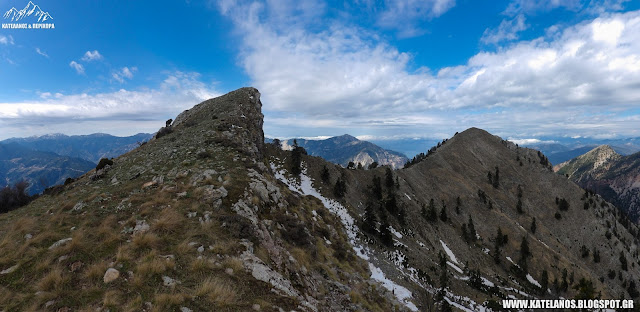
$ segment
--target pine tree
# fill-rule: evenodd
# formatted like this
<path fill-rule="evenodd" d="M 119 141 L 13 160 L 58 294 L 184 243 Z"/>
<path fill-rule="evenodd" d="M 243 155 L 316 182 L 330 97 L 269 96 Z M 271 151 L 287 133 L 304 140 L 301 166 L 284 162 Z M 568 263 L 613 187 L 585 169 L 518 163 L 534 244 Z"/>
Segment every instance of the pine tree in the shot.
<path fill-rule="evenodd" d="M 442 207 L 440 213 L 440 220 L 444 222 L 447 222 L 448 219 L 446 211 L 446 205 L 443 199 L 442 202 Z"/>
<path fill-rule="evenodd" d="M 475 242 L 477 238 L 477 235 L 473 221 L 470 215 L 469 216 L 468 222 L 467 229 L 468 227 L 470 241 Z"/>
<path fill-rule="evenodd" d="M 434 200 L 433 197 L 430 201 L 427 212 L 427 218 L 426 216 L 427 221 L 434 222 L 437 220 L 437 213 L 435 207 Z"/>
<path fill-rule="evenodd" d="M 381 181 L 380 177 L 376 176 L 373 177 L 372 186 L 372 193 L 373 197 L 377 200 L 381 200 L 383 195 L 382 187 L 381 185 Z"/>
<path fill-rule="evenodd" d="M 324 183 L 329 183 L 330 179 L 330 174 L 328 168 L 324 165 L 321 174 L 321 178 Z"/>
<path fill-rule="evenodd" d="M 374 234 L 376 233 L 376 224 L 377 220 L 375 214 L 373 205 L 369 202 L 365 208 L 365 213 L 364 215 L 362 228 L 365 233 Z"/>
<path fill-rule="evenodd" d="M 459 196 L 456 199 L 456 205 L 455 210 L 457 215 L 459 215 L 460 214 L 461 200 Z"/>
<path fill-rule="evenodd" d="M 496 165 L 495 170 L 495 174 L 493 178 L 493 182 L 492 184 L 494 188 L 498 188 L 499 186 L 499 169 Z"/>
<path fill-rule="evenodd" d="M 394 182 L 392 170 L 388 167 L 386 168 L 385 177 L 385 184 L 387 188 L 391 188 L 394 186 Z"/>
<path fill-rule="evenodd" d="M 548 286 L 548 274 L 547 270 L 543 270 L 542 275 L 540 281 L 541 288 L 544 294 L 545 293 L 546 293 Z"/>
<path fill-rule="evenodd" d="M 628 268 L 627 264 L 627 260 L 625 256 L 623 251 L 620 251 L 620 253 L 619 260 L 621 264 L 621 269 L 625 271 L 627 271 Z"/>
<path fill-rule="evenodd" d="M 295 139 L 294 138 L 293 150 L 292 148 L 291 157 L 291 173 L 296 176 L 300 175 L 302 171 L 301 165 L 302 157 L 303 154 L 307 154 L 303 147 L 298 146 L 297 140 Z"/>
<path fill-rule="evenodd" d="M 522 212 L 523 214 L 522 203 L 521 199 L 518 199 L 516 207 L 516 209 L 518 213 L 518 214 L 522 214 Z"/>
<path fill-rule="evenodd" d="M 530 229 L 533 234 L 535 234 L 537 227 L 536 222 L 536 218 L 534 217 L 531 224 Z"/>

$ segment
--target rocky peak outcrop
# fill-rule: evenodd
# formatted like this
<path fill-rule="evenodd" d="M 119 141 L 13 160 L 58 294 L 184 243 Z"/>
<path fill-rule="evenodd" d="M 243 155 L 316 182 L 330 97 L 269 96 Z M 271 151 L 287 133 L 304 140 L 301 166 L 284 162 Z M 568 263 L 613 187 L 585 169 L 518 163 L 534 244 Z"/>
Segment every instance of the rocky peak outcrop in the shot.
<path fill-rule="evenodd" d="M 184 111 L 175 118 L 172 127 L 178 129 L 191 126 L 205 122 L 215 121 L 216 130 L 221 131 L 228 139 L 237 141 L 248 149 L 249 152 L 261 158 L 263 150 L 264 134 L 262 129 L 264 116 L 261 111 L 262 105 L 260 98 L 260 93 L 256 88 L 250 87 L 244 87 L 215 98 L 210 99 L 196 105 L 192 108 Z"/>

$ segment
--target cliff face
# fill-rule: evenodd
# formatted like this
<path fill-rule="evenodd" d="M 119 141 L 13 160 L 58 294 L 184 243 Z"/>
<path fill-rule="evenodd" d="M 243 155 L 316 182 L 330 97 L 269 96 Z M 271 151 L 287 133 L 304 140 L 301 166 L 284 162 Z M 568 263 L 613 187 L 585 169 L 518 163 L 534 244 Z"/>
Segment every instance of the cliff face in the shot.
<path fill-rule="evenodd" d="M 255 88 L 244 88 L 199 104 L 178 116 L 167 133 L 114 160 L 113 165 L 88 172 L 78 180 L 36 200 L 25 207 L 0 216 L 0 310 L 78 310 L 85 309 L 210 311 L 262 310 L 341 311 L 439 310 L 451 306 L 473 310 L 491 310 L 500 298 L 568 298 L 576 296 L 580 287 L 572 288 L 583 278 L 607 299 L 631 296 L 630 283 L 638 280 L 637 227 L 617 221 L 614 207 L 551 171 L 545 156 L 531 150 L 523 149 L 479 129 L 470 129 L 454 136 L 424 160 L 407 169 L 350 170 L 315 156 L 301 156 L 301 175 L 290 174 L 296 156 L 263 142 L 260 95 Z M 629 264 L 625 271 L 621 268 L 621 256 Z M 620 278 L 608 279 L 610 270 Z"/>

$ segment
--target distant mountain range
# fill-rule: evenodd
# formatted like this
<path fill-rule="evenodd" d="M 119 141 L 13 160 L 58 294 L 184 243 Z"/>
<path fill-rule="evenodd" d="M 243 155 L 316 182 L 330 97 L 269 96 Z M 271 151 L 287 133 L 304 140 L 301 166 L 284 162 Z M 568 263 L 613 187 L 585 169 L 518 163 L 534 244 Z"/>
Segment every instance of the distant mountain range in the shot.
<path fill-rule="evenodd" d="M 35 151 L 15 143 L 10 143 L 6 144 L 0 144 L 0 186 L 11 185 L 22 180 L 26 180 L 30 185 L 28 189 L 29 194 L 35 194 L 40 193 L 47 187 L 63 183 L 65 179 L 70 177 L 74 178 L 83 174 L 95 167 L 94 163 L 83 159 L 59 155 L 51 152 Z"/>
<path fill-rule="evenodd" d="M 100 158 L 112 158 L 123 154 L 135 148 L 142 142 L 149 140 L 154 134 L 138 134 L 127 137 L 118 137 L 106 134 L 98 133 L 89 135 L 69 136 L 62 134 L 54 134 L 24 138 L 12 138 L 0 142 L 0 186 L 9 185 L 24 179 L 30 183 L 29 194 L 41 193 L 45 188 L 64 182 L 66 178 L 80 176 L 95 167 Z"/>
<path fill-rule="evenodd" d="M 595 148 L 590 151 L 571 160 L 555 166 L 554 170 L 561 174 L 566 175 L 572 180 L 584 188 L 592 190 L 599 194 L 608 201 L 614 204 L 627 213 L 632 220 L 637 223 L 640 219 L 640 153 L 625 156 L 618 154 L 611 146 L 603 145 Z"/>
<path fill-rule="evenodd" d="M 109 158 L 116 157 L 133 149 L 140 143 L 148 140 L 154 135 L 141 133 L 132 136 L 124 137 L 118 137 L 102 133 L 94 133 L 96 134 L 67 136 L 63 134 L 54 134 L 24 138 L 13 138 L 2 141 L 0 143 L 15 143 L 33 150 L 52 152 L 60 155 L 81 158 L 96 163 L 102 158 Z"/>
<path fill-rule="evenodd" d="M 538 150 L 545 154 L 553 165 L 557 165 L 561 163 L 582 155 L 595 148 L 602 145 L 608 145 L 620 155 L 629 155 L 640 151 L 640 138 L 612 139 L 601 140 L 585 138 L 574 139 L 560 138 L 545 138 L 545 142 L 554 142 L 552 143 L 543 143 L 521 144 L 524 146 Z"/>
<path fill-rule="evenodd" d="M 401 153 L 386 149 L 367 141 L 360 140 L 350 135 L 346 134 L 322 140 L 318 140 L 296 139 L 298 145 L 304 147 L 309 155 L 321 157 L 326 160 L 346 167 L 350 161 L 356 164 L 360 164 L 365 167 L 376 161 L 380 165 L 389 165 L 395 169 L 402 168 L 409 159 Z M 294 139 L 290 139 L 282 142 L 282 148 L 285 150 L 291 150 Z"/>
<path fill-rule="evenodd" d="M 33 16 L 37 18 L 37 22 L 43 22 L 48 20 L 53 19 L 49 13 L 42 10 L 39 6 L 35 4 L 31 1 L 21 10 L 17 10 L 14 6 L 2 16 L 6 19 L 10 19 L 10 21 L 19 21 L 27 17 Z"/>

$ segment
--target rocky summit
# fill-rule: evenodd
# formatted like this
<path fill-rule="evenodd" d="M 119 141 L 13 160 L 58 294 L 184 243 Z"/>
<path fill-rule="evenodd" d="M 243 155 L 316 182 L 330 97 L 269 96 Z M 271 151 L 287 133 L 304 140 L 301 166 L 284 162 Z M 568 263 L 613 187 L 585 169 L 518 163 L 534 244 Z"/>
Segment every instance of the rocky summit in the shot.
<path fill-rule="evenodd" d="M 434 311 L 446 310 L 483 311 L 499 310 L 502 298 L 591 298 L 618 299 L 638 297 L 638 227 L 621 221 L 616 207 L 552 171 L 547 157 L 473 127 L 454 136 L 407 169 L 393 170 L 387 165 L 369 170 L 349 169 L 296 150 L 286 151 L 264 142 L 260 94 L 255 88 L 243 88 L 199 104 L 170 121 L 149 142 L 117 158 L 99 170 L 91 170 L 77 180 L 0 217 L 0 311 L 38 310 L 53 311 L 99 310 L 106 311 Z"/>

